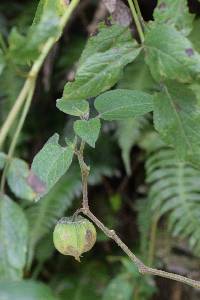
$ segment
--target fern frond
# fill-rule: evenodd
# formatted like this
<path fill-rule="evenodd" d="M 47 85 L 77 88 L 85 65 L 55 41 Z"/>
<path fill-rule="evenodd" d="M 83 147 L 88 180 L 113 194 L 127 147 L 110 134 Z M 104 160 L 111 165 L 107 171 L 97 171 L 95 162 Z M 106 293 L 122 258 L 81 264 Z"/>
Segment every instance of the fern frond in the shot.
<path fill-rule="evenodd" d="M 200 250 L 200 171 L 187 163 L 179 160 L 174 151 L 169 148 L 161 148 L 151 154 L 147 160 L 146 165 L 147 181 L 150 185 L 149 196 L 151 204 L 153 210 L 157 212 L 160 216 L 168 214 L 169 227 L 172 231 L 174 236 L 179 236 L 189 239 L 189 243 L 192 249 L 196 252 Z"/>
<path fill-rule="evenodd" d="M 138 228 L 140 235 L 140 246 L 141 254 L 143 258 L 143 260 L 147 260 L 148 255 L 149 245 L 150 239 L 149 241 L 150 230 L 152 219 L 152 213 L 148 206 L 148 200 L 146 199 L 140 199 L 136 202 L 137 218 L 137 222 Z"/>

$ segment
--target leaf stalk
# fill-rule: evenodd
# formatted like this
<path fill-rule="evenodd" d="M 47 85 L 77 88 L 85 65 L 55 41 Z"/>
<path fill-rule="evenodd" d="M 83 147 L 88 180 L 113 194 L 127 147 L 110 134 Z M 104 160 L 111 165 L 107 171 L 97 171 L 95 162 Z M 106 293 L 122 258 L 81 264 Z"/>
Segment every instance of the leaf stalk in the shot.
<path fill-rule="evenodd" d="M 133 0 L 128 0 L 129 6 L 131 10 L 135 24 L 140 38 L 141 43 L 145 42 L 144 41 L 144 35 L 142 27 L 136 11 L 136 9 L 132 1 Z M 139 9 L 139 4 L 138 7 Z M 141 13 L 140 14 L 141 16 Z"/>

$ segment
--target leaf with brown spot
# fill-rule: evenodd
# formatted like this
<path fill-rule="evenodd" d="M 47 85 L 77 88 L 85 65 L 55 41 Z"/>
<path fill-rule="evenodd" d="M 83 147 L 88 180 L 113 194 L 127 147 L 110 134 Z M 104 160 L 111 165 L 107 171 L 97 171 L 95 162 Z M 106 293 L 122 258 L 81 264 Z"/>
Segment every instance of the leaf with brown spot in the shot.
<path fill-rule="evenodd" d="M 193 23 L 194 15 L 190 14 L 189 12 L 187 0 L 158 0 L 158 3 L 156 8 L 154 11 L 154 21 L 160 24 L 167 24 L 174 27 L 184 35 L 186 36 L 191 32 L 193 25 Z"/>
<path fill-rule="evenodd" d="M 30 185 L 37 195 L 38 194 L 43 194 L 45 192 L 46 186 L 44 182 L 37 176 L 31 171 L 30 172 L 30 173 L 27 179 L 28 184 Z"/>

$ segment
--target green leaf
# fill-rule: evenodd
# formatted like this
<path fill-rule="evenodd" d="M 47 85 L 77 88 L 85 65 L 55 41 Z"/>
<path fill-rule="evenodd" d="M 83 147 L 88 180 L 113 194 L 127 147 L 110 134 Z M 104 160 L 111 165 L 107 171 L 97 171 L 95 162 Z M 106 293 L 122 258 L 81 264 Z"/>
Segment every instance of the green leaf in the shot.
<path fill-rule="evenodd" d="M 0 262 L 1 260 L 0 269 L 0 279 L 11 280 L 17 280 L 23 277 L 23 269 L 25 265 L 26 260 L 28 237 L 28 227 L 27 220 L 23 212 L 19 206 L 9 198 L 5 195 L 0 197 Z M 0 287 L 0 294 L 2 291 Z"/>
<path fill-rule="evenodd" d="M 12 299 L 19 300 L 57 300 L 57 299 L 53 294 L 49 287 L 43 283 L 31 281 L 27 281 L 23 280 L 25 281 L 14 282 L 10 281 L 0 281 L 0 300 L 5 300 L 3 299 L 10 300 L 14 300 Z"/>
<path fill-rule="evenodd" d="M 141 52 L 138 56 L 134 62 L 126 66 L 122 79 L 118 83 L 117 87 L 122 89 L 141 90 L 143 91 L 152 93 L 156 88 L 156 83 L 153 78 L 147 65 L 144 60 L 144 53 Z"/>
<path fill-rule="evenodd" d="M 92 38 L 92 42 L 88 43 L 81 58 L 80 64 L 75 77 L 75 81 L 67 83 L 64 89 L 63 98 L 61 99 L 70 100 L 79 100 L 93 97 L 110 88 L 118 81 L 121 76 L 123 68 L 137 57 L 141 50 L 136 42 L 132 38 L 129 29 L 115 25 L 107 32 L 107 28 L 103 28 L 100 32 L 101 36 Z M 102 45 L 100 44 L 101 37 L 103 40 Z M 110 40 L 108 39 L 115 36 L 116 37 Z"/>
<path fill-rule="evenodd" d="M 197 104 L 196 98 L 192 91 L 185 86 L 181 84 L 169 81 L 164 86 L 162 92 L 156 95 L 154 101 L 154 121 L 155 127 L 158 131 L 163 139 L 168 145 L 172 145 L 176 150 L 178 154 L 181 159 L 188 159 L 199 164 L 200 162 L 200 108 Z"/>
<path fill-rule="evenodd" d="M 22 35 L 18 32 L 16 28 L 13 29 L 9 37 L 9 54 L 13 61 L 19 65 L 23 65 L 28 64 L 36 59 L 41 52 L 43 46 L 50 37 L 58 38 L 61 32 L 59 24 L 60 20 L 60 16 L 64 13 L 65 9 L 67 6 L 64 1 L 47 0 L 43 0 L 39 2 L 39 3 L 33 23 L 28 30 L 27 35 Z"/>
<path fill-rule="evenodd" d="M 166 79 L 174 79 L 181 82 L 191 82 L 195 78 L 200 75 L 200 55 L 194 48 L 191 42 L 185 37 L 180 34 L 176 29 L 171 26 L 167 25 L 159 25 L 154 24 L 150 28 L 146 35 L 145 42 L 145 52 L 146 56 L 145 58 L 146 62 L 150 68 L 152 74 L 155 79 L 160 82 Z"/>
<path fill-rule="evenodd" d="M 40 197 L 48 192 L 63 175 L 67 171 L 70 166 L 72 162 L 74 152 L 72 147 L 63 147 L 58 144 L 59 134 L 54 134 L 47 142 L 35 157 L 33 161 L 31 169 L 34 174 L 42 181 L 45 186 L 45 190 L 40 195 Z"/>
<path fill-rule="evenodd" d="M 118 24 L 114 24 L 111 26 L 106 26 L 102 23 L 100 23 L 99 26 L 99 31 L 97 35 L 90 37 L 83 51 L 79 62 L 79 66 L 80 66 L 90 57 L 96 53 L 103 53 L 113 48 L 120 48 L 124 44 L 128 42 L 136 43 L 135 42 L 131 37 L 130 30 L 126 27 L 122 26 Z"/>
<path fill-rule="evenodd" d="M 0 170 L 2 170 L 4 168 L 6 160 L 6 154 L 2 152 L 0 152 Z"/>
<path fill-rule="evenodd" d="M 134 117 L 140 116 L 144 114 L 153 110 L 153 98 L 151 95 L 141 91 L 137 91 L 122 89 L 118 89 L 109 91 L 97 97 L 95 101 L 95 107 L 100 114 L 100 118 L 107 120 L 121 120 Z"/>
<path fill-rule="evenodd" d="M 32 188 L 29 183 L 29 178 L 30 172 L 28 164 L 24 161 L 20 159 L 16 158 L 14 158 L 10 163 L 7 175 L 7 181 L 9 186 L 11 190 L 18 198 L 33 201 L 36 197 L 37 193 Z"/>
<path fill-rule="evenodd" d="M 5 66 L 5 60 L 4 55 L 2 50 L 0 48 L 0 75 L 1 75 Z"/>
<path fill-rule="evenodd" d="M 23 36 L 18 32 L 16 28 L 12 30 L 9 39 L 9 54 L 14 62 L 20 65 L 28 64 L 37 58 L 41 51 L 42 47 L 45 43 L 49 37 L 56 37 L 59 33 L 59 29 L 58 25 L 60 20 L 51 13 L 46 13 L 42 18 L 40 22 L 29 29 L 27 36 Z"/>
<path fill-rule="evenodd" d="M 99 119 L 95 118 L 94 119 L 86 120 L 79 120 L 74 123 L 74 128 L 75 132 L 81 139 L 87 143 L 92 147 L 94 147 L 99 135 L 101 124 Z"/>
<path fill-rule="evenodd" d="M 61 16 L 64 14 L 66 7 L 67 9 L 67 5 L 66 1 L 60 0 L 40 0 L 37 8 L 33 22 L 33 25 L 35 25 L 39 23 L 46 12 L 55 12 L 53 13 L 57 16 Z"/>
<path fill-rule="evenodd" d="M 174 27 L 184 35 L 186 35 L 186 36 L 191 32 L 193 23 L 194 15 L 190 14 L 189 11 L 188 4 L 186 0 L 158 0 L 157 6 L 155 10 L 153 15 L 156 22 L 160 24 L 166 24 L 174 26 Z"/>
<path fill-rule="evenodd" d="M 67 114 L 80 117 L 81 116 L 87 115 L 89 112 L 89 105 L 87 101 L 85 100 L 73 100 L 67 101 L 64 99 L 58 99 L 57 102 L 56 107 L 63 112 Z"/>
<path fill-rule="evenodd" d="M 111 280 L 109 284 L 105 290 L 103 296 L 102 300 L 122 300 L 120 299 L 126 300 L 130 300 L 132 296 L 133 290 L 133 285 L 130 279 L 130 282 L 128 277 L 127 279 L 126 273 L 125 275 L 121 274 Z"/>
<path fill-rule="evenodd" d="M 198 19 L 196 19 L 193 24 L 193 29 L 189 37 L 193 44 L 194 44 L 195 48 L 199 53 L 200 51 L 200 41 L 199 36 L 200 24 L 200 20 Z"/>

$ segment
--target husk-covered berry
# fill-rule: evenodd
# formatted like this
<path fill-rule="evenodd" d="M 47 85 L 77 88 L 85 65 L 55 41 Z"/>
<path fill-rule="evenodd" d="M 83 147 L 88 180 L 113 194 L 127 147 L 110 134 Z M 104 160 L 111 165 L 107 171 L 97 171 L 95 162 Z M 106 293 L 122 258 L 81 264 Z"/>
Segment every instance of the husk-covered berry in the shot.
<path fill-rule="evenodd" d="M 55 247 L 61 254 L 73 256 L 76 260 L 80 261 L 80 256 L 85 252 L 89 251 L 94 245 L 96 241 L 96 230 L 94 226 L 88 219 L 78 216 L 74 221 L 73 218 L 63 218 L 59 221 L 55 227 L 53 235 L 53 239 Z"/>

